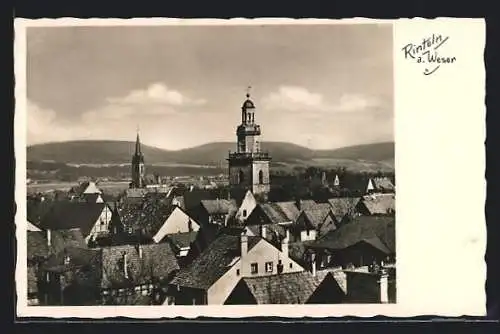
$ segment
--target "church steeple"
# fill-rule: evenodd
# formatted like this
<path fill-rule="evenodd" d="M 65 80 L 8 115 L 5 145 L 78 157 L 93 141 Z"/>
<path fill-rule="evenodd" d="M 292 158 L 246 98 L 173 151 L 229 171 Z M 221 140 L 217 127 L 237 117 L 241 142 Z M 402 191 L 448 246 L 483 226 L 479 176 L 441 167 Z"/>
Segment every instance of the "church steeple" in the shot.
<path fill-rule="evenodd" d="M 141 148 L 140 138 L 139 135 L 139 131 L 137 131 L 136 141 L 135 148 L 135 155 L 139 155 L 138 156 L 142 155 Z"/>
<path fill-rule="evenodd" d="M 137 132 L 134 155 L 132 157 L 132 168 L 131 172 L 132 176 L 132 181 L 131 186 L 135 188 L 141 188 L 145 186 L 145 169 L 144 158 L 143 154 L 141 150 L 141 146 L 139 134 L 139 129 Z"/>
<path fill-rule="evenodd" d="M 256 108 L 254 103 L 251 99 L 250 90 L 249 86 L 246 94 L 246 98 L 241 107 L 241 124 L 236 128 L 237 144 L 236 152 L 230 153 L 228 158 L 229 164 L 230 185 L 231 189 L 251 190 L 254 195 L 263 195 L 265 198 L 270 190 L 269 165 L 271 158 L 268 153 L 262 151 L 260 142 L 261 128 L 255 121 L 255 116 Z"/>

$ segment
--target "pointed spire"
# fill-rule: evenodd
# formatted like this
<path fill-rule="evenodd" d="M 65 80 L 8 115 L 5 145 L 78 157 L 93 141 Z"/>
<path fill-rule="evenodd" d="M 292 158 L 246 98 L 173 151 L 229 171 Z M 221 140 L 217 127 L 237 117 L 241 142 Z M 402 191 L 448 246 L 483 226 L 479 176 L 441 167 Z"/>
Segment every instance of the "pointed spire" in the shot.
<path fill-rule="evenodd" d="M 135 149 L 135 155 L 141 155 L 141 147 L 139 135 L 139 126 L 137 126 L 137 133 Z"/>

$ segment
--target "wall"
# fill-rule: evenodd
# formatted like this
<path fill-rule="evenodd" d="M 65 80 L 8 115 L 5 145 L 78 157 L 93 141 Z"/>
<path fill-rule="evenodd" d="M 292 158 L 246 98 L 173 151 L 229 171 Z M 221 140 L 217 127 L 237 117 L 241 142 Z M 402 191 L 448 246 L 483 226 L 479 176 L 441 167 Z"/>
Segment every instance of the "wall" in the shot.
<path fill-rule="evenodd" d="M 245 221 L 247 218 L 255 208 L 257 204 L 257 203 L 254 197 L 250 191 L 247 191 L 247 192 L 237 212 L 236 217 L 238 219 L 241 221 Z M 244 210 L 246 210 L 246 216 L 243 215 Z"/>
<path fill-rule="evenodd" d="M 107 205 L 106 205 L 98 218 L 95 223 L 87 239 L 89 239 L 94 236 L 98 236 L 100 234 L 105 234 L 109 233 L 109 227 L 111 220 L 112 216 L 112 212 Z"/>
<path fill-rule="evenodd" d="M 269 162 L 267 161 L 253 161 L 253 193 L 256 194 L 263 193 L 267 193 L 270 191 L 270 187 Z M 263 173 L 263 183 L 259 185 L 259 173 L 261 170 Z"/>
<path fill-rule="evenodd" d="M 314 230 L 310 230 L 306 231 L 301 231 L 300 234 L 300 241 L 307 241 L 316 240 L 317 232 Z M 309 231 L 309 235 L 308 233 Z"/>
<path fill-rule="evenodd" d="M 237 185 L 243 187 L 250 187 L 252 183 L 252 169 L 251 165 L 242 166 L 238 165 L 231 165 L 231 161 L 230 160 L 229 175 L 229 179 L 230 185 Z M 244 176 L 244 182 L 240 183 L 239 176 L 239 172 L 243 170 Z"/>
<path fill-rule="evenodd" d="M 253 277 L 274 275 L 277 274 L 277 268 L 278 260 L 281 259 L 284 267 L 283 273 L 296 272 L 301 272 L 305 269 L 289 258 L 284 258 L 282 252 L 265 240 L 261 240 L 248 252 L 246 256 L 242 258 L 215 283 L 208 289 L 208 304 L 217 305 L 222 305 L 226 300 L 233 290 L 241 277 Z M 273 271 L 269 273 L 265 272 L 265 262 L 273 262 Z M 258 274 L 251 274 L 251 263 L 258 263 Z M 241 270 L 238 276 L 237 270 Z M 290 263 L 292 266 L 290 269 Z"/>
<path fill-rule="evenodd" d="M 153 238 L 154 242 L 159 243 L 166 235 L 170 234 L 183 233 L 190 232 L 188 222 L 191 221 L 192 231 L 198 231 L 200 227 L 198 223 L 197 223 L 192 219 L 184 212 L 180 208 L 176 207 L 172 212 L 163 224 L 162 226 Z"/>

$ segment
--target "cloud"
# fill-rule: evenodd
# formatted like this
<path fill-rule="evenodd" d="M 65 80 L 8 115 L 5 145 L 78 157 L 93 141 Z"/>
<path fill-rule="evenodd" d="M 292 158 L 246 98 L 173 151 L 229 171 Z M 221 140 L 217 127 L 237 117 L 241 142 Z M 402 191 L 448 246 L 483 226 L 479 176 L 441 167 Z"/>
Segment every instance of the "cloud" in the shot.
<path fill-rule="evenodd" d="M 304 88 L 295 86 L 281 86 L 277 92 L 270 93 L 263 101 L 265 108 L 270 109 L 293 110 L 304 110 L 304 108 L 316 110 L 321 110 L 327 107 L 321 94 L 313 93 Z"/>
<path fill-rule="evenodd" d="M 206 100 L 202 99 L 192 99 L 178 91 L 168 88 L 164 83 L 153 83 L 143 90 L 134 90 L 122 97 L 112 97 L 107 99 L 109 103 L 114 104 L 134 105 L 137 104 L 160 104 L 179 107 L 184 106 L 198 106 L 206 104 Z"/>
<path fill-rule="evenodd" d="M 335 101 L 328 100 L 321 94 L 312 92 L 303 87 L 293 86 L 281 86 L 276 92 L 272 92 L 263 100 L 264 108 L 269 110 L 286 111 L 291 111 L 300 112 L 305 115 L 323 115 L 334 112 L 352 112 L 365 111 L 371 108 L 377 107 L 380 103 L 374 98 L 365 96 L 361 94 L 343 94 Z"/>

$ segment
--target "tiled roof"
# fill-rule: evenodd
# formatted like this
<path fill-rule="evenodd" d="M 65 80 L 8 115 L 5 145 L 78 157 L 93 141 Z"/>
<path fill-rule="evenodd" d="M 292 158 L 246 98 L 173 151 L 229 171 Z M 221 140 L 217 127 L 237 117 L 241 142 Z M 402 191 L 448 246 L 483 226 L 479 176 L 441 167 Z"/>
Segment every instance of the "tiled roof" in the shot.
<path fill-rule="evenodd" d="M 82 248 L 76 247 L 66 247 L 61 251 L 57 253 L 50 255 L 48 259 L 43 263 L 42 268 L 47 271 L 63 273 L 78 268 L 84 267 L 90 265 L 94 260 L 98 258 L 99 251 L 95 249 Z M 65 258 L 67 257 L 71 258 L 69 263 L 65 263 Z"/>
<path fill-rule="evenodd" d="M 210 244 L 207 249 L 200 254 L 188 267 L 180 271 L 169 284 L 202 289 L 207 289 L 211 286 L 230 269 L 230 264 L 235 258 L 239 258 L 241 254 L 240 249 L 240 236 L 236 235 L 222 234 Z M 262 239 L 259 237 L 248 236 L 248 250 L 250 250 Z"/>
<path fill-rule="evenodd" d="M 46 258 L 49 254 L 58 253 L 68 247 L 79 248 L 88 248 L 81 232 L 79 229 L 70 229 L 68 230 L 63 230 L 51 231 L 51 245 L 49 248 L 47 238 L 47 232 L 43 231 L 34 231 L 36 232 L 29 231 L 27 235 L 27 256 L 29 260 L 34 260 L 37 258 Z"/>
<path fill-rule="evenodd" d="M 288 202 L 275 202 L 274 204 L 280 208 L 282 212 L 283 211 L 290 221 L 295 221 L 298 217 L 300 213 L 300 212 L 296 205 L 294 201 L 290 201 Z"/>
<path fill-rule="evenodd" d="M 312 242 L 308 241 L 303 241 L 305 242 L 298 242 L 290 243 L 288 244 L 289 250 L 289 257 L 299 264 L 304 267 L 307 267 L 304 255 L 307 249 L 306 245 L 307 245 Z"/>
<path fill-rule="evenodd" d="M 206 210 L 209 215 L 222 214 L 229 214 L 233 212 L 236 212 L 238 208 L 237 209 L 236 201 L 234 200 L 220 199 L 216 199 L 214 200 L 202 200 L 201 203 L 202 207 Z"/>
<path fill-rule="evenodd" d="M 101 288 L 122 288 L 149 283 L 154 278 L 160 281 L 168 280 L 173 273 L 179 269 L 178 263 L 174 253 L 169 243 L 154 244 L 142 245 L 142 259 L 139 255 L 139 246 L 127 245 L 100 248 L 100 252 L 102 267 L 102 275 Z M 124 263 L 124 254 L 128 255 L 127 256 L 128 279 L 125 275 Z"/>
<path fill-rule="evenodd" d="M 131 207 L 124 209 L 120 212 L 120 219 L 125 229 L 130 229 L 135 232 L 137 231 L 141 231 L 146 235 L 151 237 L 155 235 L 176 207 L 177 206 L 170 206 L 157 202 L 146 202 L 142 208 L 136 207 Z"/>
<path fill-rule="evenodd" d="M 291 216 L 290 218 L 285 211 L 281 208 L 281 206 L 275 203 L 265 203 L 261 204 L 258 204 L 258 207 L 260 207 L 271 223 L 274 224 L 289 222 L 293 220 Z"/>
<path fill-rule="evenodd" d="M 378 214 L 387 214 L 395 212 L 395 194 L 375 194 L 373 195 L 367 195 L 363 197 L 361 201 L 368 211 L 368 213 L 373 215 Z"/>
<path fill-rule="evenodd" d="M 317 289 L 326 276 L 321 274 L 314 276 L 306 271 L 298 272 L 267 276 L 243 278 L 241 280 L 247 287 L 256 300 L 258 304 L 305 304 Z"/>
<path fill-rule="evenodd" d="M 200 206 L 202 200 L 214 200 L 221 197 L 219 193 L 215 190 L 199 189 L 193 189 L 192 191 L 188 191 L 184 193 L 183 197 L 185 208 L 188 212 L 189 211 L 193 210 Z"/>
<path fill-rule="evenodd" d="M 346 215 L 354 212 L 357 205 L 361 198 L 357 197 L 341 197 L 337 198 L 332 198 L 327 201 L 330 205 L 333 213 L 337 220 L 340 221 Z"/>
<path fill-rule="evenodd" d="M 309 207 L 308 209 L 304 209 L 294 225 L 295 228 L 304 229 L 319 229 L 325 220 L 327 216 L 331 211 L 330 205 L 327 203 L 319 203 L 314 206 Z"/>
<path fill-rule="evenodd" d="M 189 248 L 192 242 L 196 239 L 198 232 L 199 231 L 191 231 L 193 232 L 180 233 L 172 234 L 165 236 L 164 240 L 161 241 L 163 241 L 166 239 L 170 241 L 174 246 L 180 249 L 183 248 Z"/>
<path fill-rule="evenodd" d="M 352 221 L 326 234 L 311 245 L 314 248 L 324 248 L 337 250 L 346 248 L 354 245 L 360 242 L 367 242 L 378 248 L 388 254 L 395 253 L 395 218 L 387 216 L 359 216 Z"/>
<path fill-rule="evenodd" d="M 302 210 L 316 207 L 317 203 L 313 200 L 299 200 L 299 209 Z"/>
<path fill-rule="evenodd" d="M 56 202 L 42 219 L 40 226 L 44 229 L 59 230 L 66 229 L 79 228 L 82 232 L 84 236 L 88 235 L 107 204 L 101 203 L 69 202 Z"/>

